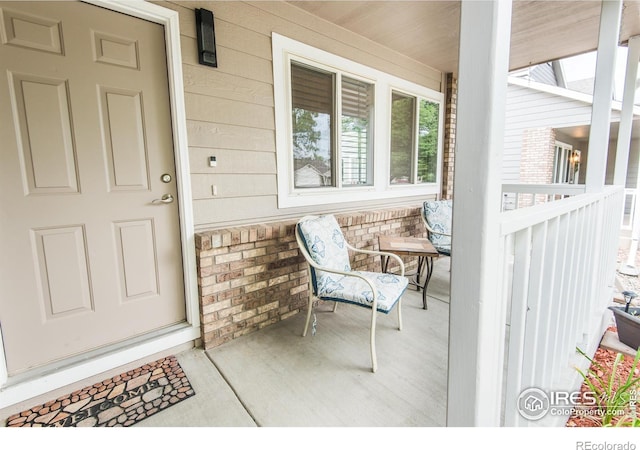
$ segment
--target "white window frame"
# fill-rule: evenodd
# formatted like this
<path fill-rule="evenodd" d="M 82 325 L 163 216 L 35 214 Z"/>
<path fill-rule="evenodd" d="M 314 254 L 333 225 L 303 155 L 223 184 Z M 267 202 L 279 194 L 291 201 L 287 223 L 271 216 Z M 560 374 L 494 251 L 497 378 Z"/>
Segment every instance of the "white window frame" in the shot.
<path fill-rule="evenodd" d="M 272 37 L 274 84 L 274 91 L 278 200 L 278 208 L 284 208 L 397 198 L 438 194 L 441 187 L 443 147 L 444 94 L 434 90 L 369 67 L 277 34 L 273 32 Z M 292 136 L 290 71 L 291 61 L 296 61 L 321 70 L 330 70 L 353 79 L 358 79 L 374 85 L 373 162 L 373 185 L 340 187 L 341 180 L 337 180 L 336 187 L 294 189 Z M 418 183 L 402 185 L 391 185 L 389 177 L 390 169 L 390 147 L 391 99 L 392 91 L 397 91 L 440 104 L 439 113 L 438 148 L 436 181 L 432 183 Z M 334 156 L 340 162 L 339 148 Z"/>
<path fill-rule="evenodd" d="M 414 138 L 412 148 L 412 164 L 410 178 L 414 178 L 408 185 L 415 186 L 421 186 L 439 184 L 441 180 L 443 141 L 442 131 L 443 129 L 443 103 L 435 101 L 431 97 L 426 97 L 404 89 L 391 86 L 388 99 L 390 109 L 392 98 L 394 92 L 401 95 L 415 98 L 414 114 L 415 113 L 413 126 L 414 132 Z M 438 147 L 436 181 L 431 183 L 426 182 L 422 183 L 417 181 L 418 165 L 418 155 L 419 139 L 417 135 L 419 131 L 420 111 L 420 102 L 423 100 L 439 103 L 439 118 L 438 123 L 439 127 L 438 134 Z M 387 182 L 390 189 L 402 189 L 406 188 L 407 184 L 391 184 L 390 176 L 391 158 L 390 149 L 387 153 L 387 158 L 389 170 L 387 174 Z M 388 148 L 391 148 L 390 142 L 391 136 L 389 136 L 389 143 Z M 389 127 L 391 120 L 391 116 L 389 116 Z"/>

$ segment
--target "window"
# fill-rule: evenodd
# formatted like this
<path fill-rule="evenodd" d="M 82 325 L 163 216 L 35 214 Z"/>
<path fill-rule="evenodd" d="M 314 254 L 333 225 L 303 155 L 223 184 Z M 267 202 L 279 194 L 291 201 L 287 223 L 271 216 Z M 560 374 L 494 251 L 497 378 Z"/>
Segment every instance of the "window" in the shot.
<path fill-rule="evenodd" d="M 436 182 L 437 176 L 438 151 L 439 135 L 439 114 L 440 106 L 438 103 L 421 98 L 419 113 L 418 144 L 418 153 L 417 182 L 424 183 L 432 183 Z"/>
<path fill-rule="evenodd" d="M 413 181 L 412 167 L 413 165 L 413 150 L 415 143 L 415 121 L 414 117 L 415 113 L 415 98 L 402 95 L 394 92 L 392 96 L 391 128 L 390 163 L 390 184 L 405 184 Z"/>
<path fill-rule="evenodd" d="M 334 75 L 330 73 L 315 70 L 296 64 L 291 65 L 291 75 L 292 119 L 293 128 L 292 135 L 293 142 L 294 182 L 295 188 L 303 188 L 332 186 L 335 178 L 333 174 L 333 151 L 332 145 L 334 105 L 333 98 Z"/>
<path fill-rule="evenodd" d="M 425 99 L 421 99 L 393 91 L 392 96 L 391 118 L 390 173 L 390 184 L 394 185 L 410 183 L 435 183 L 437 176 L 439 121 L 439 104 Z"/>
<path fill-rule="evenodd" d="M 439 192 L 442 137 L 443 94 L 433 90 L 278 35 L 272 34 L 273 54 L 277 160 L 278 203 L 279 208 L 372 200 L 434 194 Z M 441 81 L 433 81 L 438 87 Z"/>
<path fill-rule="evenodd" d="M 342 109 L 341 136 L 341 170 L 342 186 L 373 185 L 373 142 L 371 129 L 373 122 L 372 118 L 373 110 L 373 85 L 365 82 L 346 77 L 342 77 L 341 97 Z"/>
<path fill-rule="evenodd" d="M 314 68 L 292 61 L 291 67 L 292 131 L 294 170 L 294 188 L 318 188 L 323 187 L 373 185 L 372 135 L 370 128 L 372 123 L 373 85 L 344 75 Z M 339 141 L 334 138 L 337 130 L 335 108 L 336 103 L 341 103 Z M 339 79 L 340 88 L 338 92 L 333 88 Z M 336 163 L 339 159 L 339 176 L 336 176 Z"/>

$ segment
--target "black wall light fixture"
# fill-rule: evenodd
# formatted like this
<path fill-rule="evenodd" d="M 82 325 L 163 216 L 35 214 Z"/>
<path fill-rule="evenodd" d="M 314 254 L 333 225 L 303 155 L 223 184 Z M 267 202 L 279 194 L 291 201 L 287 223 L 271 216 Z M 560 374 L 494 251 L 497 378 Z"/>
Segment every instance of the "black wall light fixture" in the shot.
<path fill-rule="evenodd" d="M 215 44 L 215 40 L 214 19 L 213 12 L 205 9 L 195 9 L 197 34 L 198 51 L 199 63 L 207 66 L 217 67 L 217 58 Z"/>

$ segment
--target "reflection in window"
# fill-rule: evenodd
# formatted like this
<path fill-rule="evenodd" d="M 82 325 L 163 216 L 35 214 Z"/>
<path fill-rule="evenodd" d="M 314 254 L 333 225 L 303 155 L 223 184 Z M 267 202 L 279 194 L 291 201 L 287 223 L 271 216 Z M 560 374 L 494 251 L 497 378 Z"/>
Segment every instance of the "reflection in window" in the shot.
<path fill-rule="evenodd" d="M 333 172 L 332 153 L 333 113 L 334 109 L 333 98 L 334 75 L 323 71 L 311 69 L 303 65 L 291 64 L 292 113 L 293 133 L 294 184 L 295 188 L 302 188 L 332 186 L 334 181 Z"/>
<path fill-rule="evenodd" d="M 422 183 L 432 183 L 436 181 L 437 171 L 438 139 L 439 104 L 422 99 L 420 101 L 418 140 L 418 157 L 417 182 Z"/>
<path fill-rule="evenodd" d="M 412 182 L 412 160 L 414 141 L 414 128 L 415 98 L 392 92 L 391 120 L 391 137 L 390 160 L 390 184 L 404 184 Z"/>
<path fill-rule="evenodd" d="M 371 133 L 373 105 L 373 85 L 358 80 L 342 77 L 341 98 L 342 107 L 341 148 L 341 178 L 342 186 L 373 185 L 373 137 Z"/>

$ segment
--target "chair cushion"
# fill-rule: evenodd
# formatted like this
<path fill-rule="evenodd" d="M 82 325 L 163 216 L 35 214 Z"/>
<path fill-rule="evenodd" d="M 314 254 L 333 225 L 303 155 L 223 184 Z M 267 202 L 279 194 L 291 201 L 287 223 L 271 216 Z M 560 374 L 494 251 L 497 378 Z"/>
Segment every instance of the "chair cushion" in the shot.
<path fill-rule="evenodd" d="M 339 225 L 333 215 L 328 215 L 302 221 L 298 225 L 299 229 L 307 250 L 314 262 L 322 266 L 333 269 L 347 272 L 351 270 L 348 250 L 346 246 L 344 237 Z M 335 274 L 313 270 L 314 278 L 313 282 L 317 293 L 317 286 L 323 284 L 323 279 L 328 276 L 335 276 Z"/>
<path fill-rule="evenodd" d="M 435 246 L 434 244 L 434 247 L 438 253 L 442 255 L 451 256 L 451 247 L 449 246 L 446 247 L 442 246 Z"/>
<path fill-rule="evenodd" d="M 423 213 L 426 220 L 430 227 L 435 231 L 451 235 L 452 213 L 452 200 L 442 200 L 440 201 L 426 201 L 423 205 Z M 451 237 L 440 234 L 429 233 L 429 239 L 437 250 L 441 253 L 450 254 L 451 244 Z"/>
<path fill-rule="evenodd" d="M 368 284 L 363 280 L 359 278 L 351 276 L 343 276 L 327 273 L 323 278 L 322 283 L 318 284 L 319 288 L 318 297 L 324 300 L 329 300 L 345 302 L 371 308 L 373 300 L 373 294 Z M 391 311 L 406 289 L 408 284 L 408 279 L 397 275 L 382 273 L 359 271 L 352 272 L 359 274 L 365 277 L 372 282 L 377 292 L 378 299 L 377 310 L 381 312 L 387 313 Z"/>

